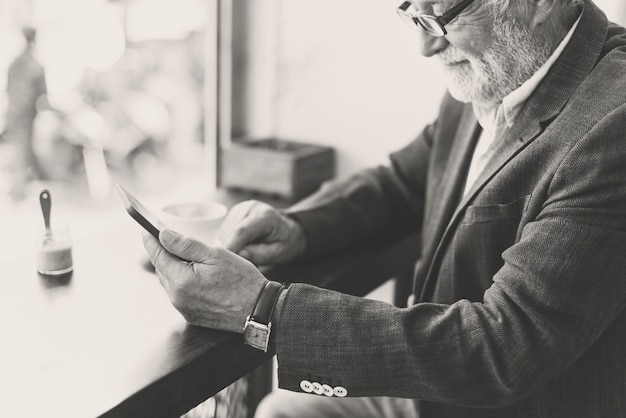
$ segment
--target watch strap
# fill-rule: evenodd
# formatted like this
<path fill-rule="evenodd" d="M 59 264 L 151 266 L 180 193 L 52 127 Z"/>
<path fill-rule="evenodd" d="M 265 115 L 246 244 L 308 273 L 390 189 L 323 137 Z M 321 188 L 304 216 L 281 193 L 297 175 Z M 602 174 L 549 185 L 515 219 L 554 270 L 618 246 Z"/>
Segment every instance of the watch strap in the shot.
<path fill-rule="evenodd" d="M 249 319 L 256 322 L 267 325 L 271 322 L 272 315 L 280 294 L 285 285 L 279 282 L 273 281 L 268 281 L 263 288 L 260 293 L 253 311 L 252 315 L 250 315 Z"/>

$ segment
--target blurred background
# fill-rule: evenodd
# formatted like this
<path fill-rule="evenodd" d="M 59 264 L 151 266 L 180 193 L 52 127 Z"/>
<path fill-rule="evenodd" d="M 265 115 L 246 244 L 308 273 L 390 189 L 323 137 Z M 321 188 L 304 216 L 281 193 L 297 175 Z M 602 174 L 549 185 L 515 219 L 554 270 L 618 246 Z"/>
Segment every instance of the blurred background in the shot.
<path fill-rule="evenodd" d="M 211 197 L 218 181 L 219 152 L 235 139 L 273 137 L 331 146 L 337 151 L 337 176 L 345 176 L 361 168 L 386 162 L 388 153 L 410 141 L 435 115 L 445 87 L 436 62 L 420 57 L 415 35 L 398 21 L 393 2 L 374 0 L 355 2 L 279 0 L 0 0 L 0 228 L 4 238 L 0 247 L 0 260 L 32 251 L 34 230 L 42 227 L 38 196 L 43 187 L 52 191 L 53 220 L 70 225 L 74 235 L 84 234 L 126 216 L 112 192 L 113 184 L 122 183 L 149 204 L 158 204 L 166 199 L 202 199 Z M 626 22 L 626 4 L 611 0 L 598 0 L 611 20 Z"/>

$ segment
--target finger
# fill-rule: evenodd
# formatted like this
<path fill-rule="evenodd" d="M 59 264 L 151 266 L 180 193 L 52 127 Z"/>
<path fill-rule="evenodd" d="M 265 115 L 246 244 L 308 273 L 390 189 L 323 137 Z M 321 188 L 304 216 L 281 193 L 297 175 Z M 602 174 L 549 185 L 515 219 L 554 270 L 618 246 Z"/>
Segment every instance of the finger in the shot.
<path fill-rule="evenodd" d="M 230 210 L 222 225 L 221 225 L 217 235 L 218 239 L 221 243 L 228 241 L 237 225 L 250 215 L 252 209 L 256 202 L 254 201 L 247 201 L 236 205 Z"/>
<path fill-rule="evenodd" d="M 157 271 L 169 282 L 180 280 L 190 274 L 191 268 L 190 263 L 169 252 L 159 244 L 160 250 L 156 251 L 152 262 L 155 267 L 155 271 Z M 169 284 L 165 287 L 169 291 Z"/>
<path fill-rule="evenodd" d="M 171 253 L 158 241 L 151 234 L 145 233 L 143 237 L 144 246 L 148 253 L 151 262 L 163 286 L 169 294 L 170 285 L 170 281 L 183 277 L 191 271 L 191 267 L 188 262 Z"/>
<path fill-rule="evenodd" d="M 143 242 L 144 246 L 152 264 L 156 269 L 156 262 L 158 258 L 162 256 L 161 252 L 164 252 L 164 248 L 162 246 L 159 241 L 150 234 L 146 232 L 143 235 Z"/>
<path fill-rule="evenodd" d="M 256 265 L 261 265 L 268 264 L 269 261 L 275 262 L 284 249 L 282 245 L 278 243 L 272 243 L 268 244 L 252 244 L 246 246 L 239 251 L 240 256 L 247 259 Z"/>
<path fill-rule="evenodd" d="M 243 219 L 247 217 L 255 203 L 255 201 L 246 201 L 238 204 L 232 207 L 229 211 L 220 228 L 218 235 L 223 236 L 229 234 L 236 225 Z"/>
<path fill-rule="evenodd" d="M 208 246 L 200 241 L 185 235 L 177 233 L 169 229 L 165 229 L 159 234 L 160 241 L 165 249 L 174 256 L 178 257 L 179 261 L 196 262 L 208 264 L 214 264 L 217 254 L 217 248 Z"/>
<path fill-rule="evenodd" d="M 231 234 L 224 243 L 225 248 L 237 253 L 243 248 L 269 235 L 273 228 L 272 224 L 256 217 L 248 217 L 240 222 L 233 230 Z"/>

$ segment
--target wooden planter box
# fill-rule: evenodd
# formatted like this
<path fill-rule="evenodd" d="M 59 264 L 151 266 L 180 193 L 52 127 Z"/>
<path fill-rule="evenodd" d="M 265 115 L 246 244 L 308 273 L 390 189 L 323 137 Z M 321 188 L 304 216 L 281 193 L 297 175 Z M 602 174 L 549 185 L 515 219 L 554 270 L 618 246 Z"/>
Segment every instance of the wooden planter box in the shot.
<path fill-rule="evenodd" d="M 304 143 L 269 138 L 260 140 L 234 141 L 230 147 L 222 151 L 221 185 L 226 188 L 248 190 L 281 197 L 291 201 L 299 199 L 317 190 L 323 182 L 335 176 L 335 154 L 333 148 Z"/>

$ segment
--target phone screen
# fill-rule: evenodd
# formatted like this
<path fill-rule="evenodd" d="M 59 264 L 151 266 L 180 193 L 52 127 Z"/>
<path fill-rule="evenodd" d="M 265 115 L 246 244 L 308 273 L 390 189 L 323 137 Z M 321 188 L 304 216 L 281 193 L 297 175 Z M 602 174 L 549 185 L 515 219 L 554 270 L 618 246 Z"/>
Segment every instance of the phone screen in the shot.
<path fill-rule="evenodd" d="M 136 198 L 122 187 L 119 183 L 115 187 L 116 192 L 129 214 L 142 226 L 150 233 L 158 239 L 159 231 L 166 226 L 154 215 Z"/>

